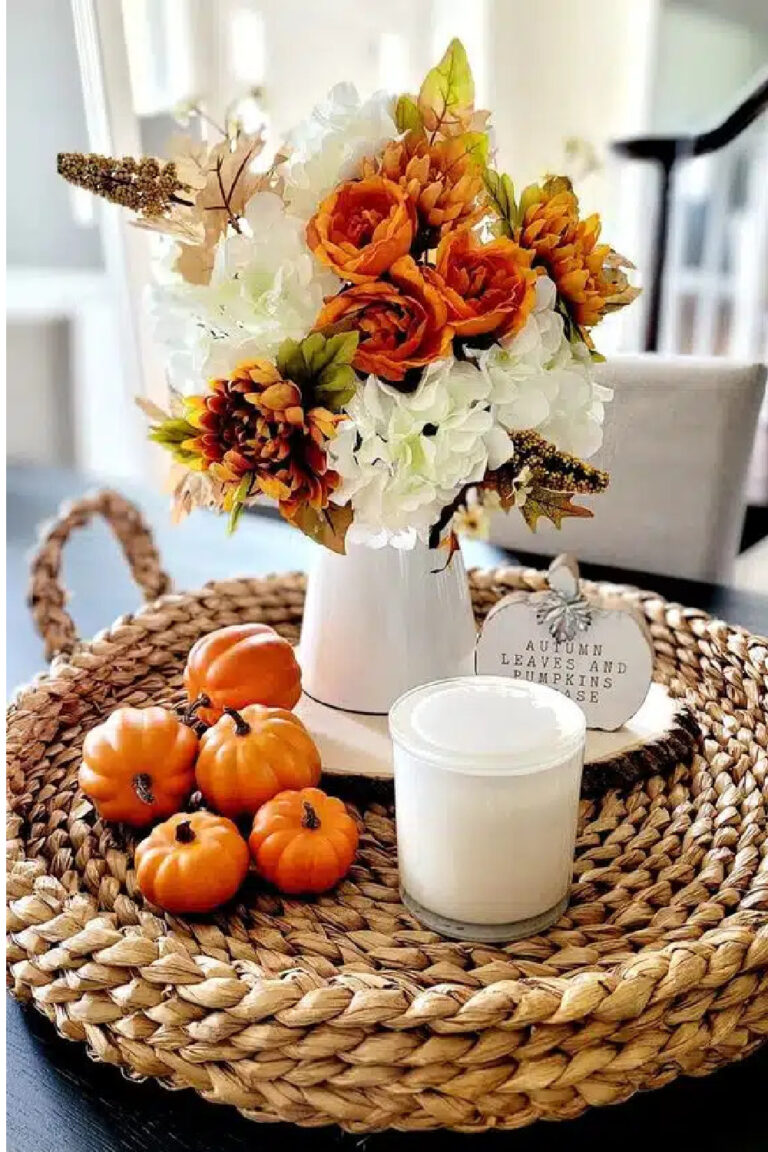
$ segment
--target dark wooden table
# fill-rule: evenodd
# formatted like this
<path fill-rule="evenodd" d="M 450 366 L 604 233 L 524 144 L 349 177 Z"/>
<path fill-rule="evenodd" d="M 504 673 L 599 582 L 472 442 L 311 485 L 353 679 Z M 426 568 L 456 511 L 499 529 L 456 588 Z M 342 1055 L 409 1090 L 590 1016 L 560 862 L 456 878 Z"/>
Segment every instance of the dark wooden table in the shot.
<path fill-rule="evenodd" d="M 11 1152 L 190 1152 L 264 1149 L 408 1149 L 511 1148 L 526 1152 L 587 1147 L 654 1150 L 691 1148 L 699 1152 L 768 1152 L 768 1047 L 744 1062 L 702 1079 L 683 1079 L 655 1093 L 638 1095 L 625 1104 L 591 1111 L 576 1121 L 471 1137 L 443 1133 L 415 1134 L 385 1133 L 360 1139 L 331 1128 L 304 1130 L 285 1125 L 257 1125 L 242 1118 L 234 1109 L 212 1106 L 191 1091 L 169 1092 L 154 1082 L 132 1083 L 113 1068 L 90 1061 L 83 1047 L 58 1038 L 48 1020 L 8 999 L 7 1012 L 7 1144 Z M 268 516 L 247 517 L 235 537 L 227 541 L 221 520 L 200 513 L 179 528 L 170 527 L 163 498 L 121 483 L 120 489 L 139 503 L 155 529 L 165 564 L 178 587 L 197 587 L 208 579 L 306 567 L 312 546 L 287 526 Z M 9 691 L 43 667 L 42 647 L 33 630 L 25 604 L 26 572 L 37 523 L 51 516 L 62 499 L 83 493 L 89 485 L 80 477 L 46 470 L 11 469 L 7 483 L 7 682 Z M 137 596 L 115 544 L 104 527 L 97 526 L 72 539 L 67 548 L 66 580 L 73 592 L 72 609 L 82 634 L 90 635 L 136 605 Z M 585 565 L 585 576 L 635 583 L 758 632 L 768 633 L 768 596 L 741 593 L 729 588 Z M 497 564 L 508 558 L 502 550 L 475 543 L 466 550 L 469 564 Z"/>

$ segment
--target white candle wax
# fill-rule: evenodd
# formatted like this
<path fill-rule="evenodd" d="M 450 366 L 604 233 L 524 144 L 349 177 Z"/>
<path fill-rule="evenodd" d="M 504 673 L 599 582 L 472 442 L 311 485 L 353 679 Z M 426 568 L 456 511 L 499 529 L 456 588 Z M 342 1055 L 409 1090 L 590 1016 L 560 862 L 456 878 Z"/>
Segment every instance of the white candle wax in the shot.
<path fill-rule="evenodd" d="M 570 884 L 586 726 L 584 715 L 575 703 L 545 686 L 490 676 L 473 676 L 424 685 L 400 698 L 389 715 L 394 747 L 395 788 L 399 865 L 403 899 L 422 920 L 446 934 L 489 939 L 510 939 L 539 930 L 558 917 L 565 906 Z"/>

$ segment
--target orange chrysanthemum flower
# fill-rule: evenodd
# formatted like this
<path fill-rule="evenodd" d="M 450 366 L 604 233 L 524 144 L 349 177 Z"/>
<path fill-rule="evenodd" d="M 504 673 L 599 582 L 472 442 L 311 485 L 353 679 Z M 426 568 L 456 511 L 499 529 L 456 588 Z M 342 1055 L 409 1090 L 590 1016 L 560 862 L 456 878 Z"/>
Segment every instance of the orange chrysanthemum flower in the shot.
<path fill-rule="evenodd" d="M 467 149 L 465 141 L 459 136 L 430 142 L 424 133 L 410 132 L 401 140 L 389 142 L 380 157 L 364 161 L 363 174 L 380 173 L 406 190 L 418 213 L 419 229 L 426 242 L 421 247 L 435 247 L 441 236 L 454 229 L 470 227 L 482 216 L 484 208 L 480 201 L 484 186 L 481 170 Z"/>
<path fill-rule="evenodd" d="M 339 480 L 338 474 L 327 466 L 327 443 L 335 434 L 337 424 L 342 418 L 319 406 L 305 411 L 300 390 L 293 382 L 283 380 L 274 364 L 265 360 L 255 360 L 239 366 L 230 378 L 210 381 L 210 392 L 185 400 L 189 423 L 199 430 L 198 436 L 183 443 L 184 451 L 197 457 L 197 466 L 225 484 L 237 483 L 246 475 L 253 475 L 253 488 L 278 501 L 283 515 L 290 519 L 303 504 L 323 509 Z"/>
<path fill-rule="evenodd" d="M 408 253 L 414 237 L 416 218 L 414 209 L 407 194 L 398 184 L 379 175 L 372 175 L 365 179 L 345 182 L 323 201 L 306 228 L 307 243 L 318 259 L 331 268 L 342 278 L 357 284 L 377 279 L 400 257 Z"/>
<path fill-rule="evenodd" d="M 443 293 L 448 306 L 448 321 L 457 335 L 467 337 L 492 333 L 496 339 L 513 335 L 523 327 L 534 306 L 537 274 L 531 267 L 533 255 L 508 238 L 500 238 L 484 244 L 472 232 L 462 231 L 448 234 L 440 243 L 437 253 L 437 271 L 444 283 Z"/>
<path fill-rule="evenodd" d="M 418 383 L 407 375 L 448 353 L 454 332 L 447 322 L 447 306 L 442 294 L 439 279 L 433 269 L 417 265 L 411 256 L 404 256 L 391 266 L 387 280 L 355 286 L 327 300 L 317 319 L 315 330 L 357 330 L 360 340 L 352 363 L 359 371 L 375 374 L 406 391 L 414 390 Z"/>
<path fill-rule="evenodd" d="M 555 177 L 547 180 L 542 187 L 536 186 L 526 189 L 521 200 L 523 216 L 519 237 L 520 245 L 535 252 L 535 261 L 547 269 L 576 324 L 583 329 L 596 324 L 607 312 L 631 302 L 640 290 L 631 287 L 622 268 L 632 266 L 606 244 L 598 244 L 601 225 L 597 213 L 580 221 L 578 200 L 568 178 Z"/>

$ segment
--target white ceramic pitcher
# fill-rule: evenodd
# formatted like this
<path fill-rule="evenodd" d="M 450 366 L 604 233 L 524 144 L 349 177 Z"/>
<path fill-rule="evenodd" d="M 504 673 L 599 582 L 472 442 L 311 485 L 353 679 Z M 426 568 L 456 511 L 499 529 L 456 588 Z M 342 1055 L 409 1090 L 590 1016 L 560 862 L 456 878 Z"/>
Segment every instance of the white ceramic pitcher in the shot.
<path fill-rule="evenodd" d="M 348 711 L 385 715 L 399 695 L 425 681 L 473 673 L 476 632 L 466 573 L 460 552 L 456 552 L 446 567 L 446 553 L 419 543 L 411 550 L 348 544 L 346 556 L 318 547 L 308 585 L 301 638 L 300 654 L 305 692 L 318 702 Z"/>

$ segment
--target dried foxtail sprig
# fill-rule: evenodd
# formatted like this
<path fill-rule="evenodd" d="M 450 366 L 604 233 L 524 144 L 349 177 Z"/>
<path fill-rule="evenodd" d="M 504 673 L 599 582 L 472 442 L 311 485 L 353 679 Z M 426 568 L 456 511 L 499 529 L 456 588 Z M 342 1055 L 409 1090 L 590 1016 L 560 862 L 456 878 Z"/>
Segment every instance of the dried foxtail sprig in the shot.
<path fill-rule="evenodd" d="M 510 462 L 486 477 L 485 486 L 495 488 L 504 500 L 504 494 L 500 487 L 518 475 L 526 465 L 538 484 L 556 491 L 576 493 L 598 493 L 606 489 L 609 483 L 609 474 L 556 447 L 534 430 L 510 431 L 514 447 L 514 455 Z"/>
<path fill-rule="evenodd" d="M 146 218 L 163 216 L 176 205 L 187 205 L 191 203 L 190 188 L 179 179 L 174 161 L 163 163 L 151 157 L 136 159 L 132 157 L 115 158 L 97 154 L 59 153 L 57 159 L 57 172 L 69 182 L 111 202 L 127 208 Z"/>
<path fill-rule="evenodd" d="M 601 493 L 608 486 L 609 478 L 607 473 L 556 447 L 532 429 L 510 432 L 514 445 L 514 455 L 508 463 L 488 473 L 482 482 L 482 488 L 497 493 L 503 508 L 518 507 L 528 527 L 535 532 L 539 518 L 549 519 L 559 530 L 565 518 L 591 518 L 593 514 L 590 509 L 572 502 L 573 494 Z M 522 475 L 525 483 L 519 483 Z"/>
<path fill-rule="evenodd" d="M 442 512 L 430 531 L 430 547 L 437 547 L 443 533 L 458 512 L 472 506 L 473 500 L 482 503 L 484 496 L 493 492 L 502 510 L 518 507 L 528 526 L 534 531 L 539 518 L 549 519 L 558 529 L 566 517 L 592 518 L 592 511 L 572 502 L 573 494 L 596 494 L 605 490 L 609 482 L 609 474 L 558 448 L 532 429 L 508 432 L 515 449 L 509 461 L 497 469 L 488 471 L 482 480 L 468 484 Z"/>

